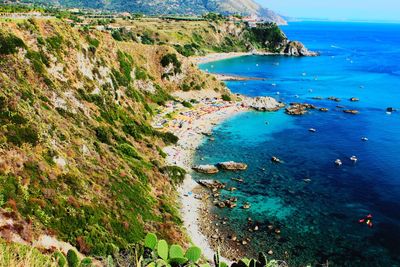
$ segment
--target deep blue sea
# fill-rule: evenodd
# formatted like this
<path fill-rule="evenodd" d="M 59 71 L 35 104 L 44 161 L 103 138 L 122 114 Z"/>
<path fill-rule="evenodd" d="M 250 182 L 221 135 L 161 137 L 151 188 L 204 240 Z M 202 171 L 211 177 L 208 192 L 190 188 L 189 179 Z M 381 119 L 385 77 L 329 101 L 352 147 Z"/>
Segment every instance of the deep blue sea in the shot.
<path fill-rule="evenodd" d="M 286 103 L 295 102 L 305 102 L 330 109 L 327 113 L 314 110 L 303 116 L 296 117 L 287 115 L 282 111 L 271 113 L 249 112 L 238 115 L 217 126 L 213 133 L 216 141 L 206 140 L 196 154 L 195 162 L 203 164 L 232 160 L 248 163 L 248 171 L 238 173 L 222 172 L 213 176 L 194 174 L 197 179 L 217 179 L 239 188 L 234 192 L 223 191 L 224 197 L 233 195 L 239 197 L 238 206 L 247 201 L 251 203 L 249 211 L 238 208 L 232 210 L 215 208 L 214 212 L 230 219 L 230 230 L 235 231 L 239 237 L 251 237 L 251 251 L 274 250 L 273 258 L 286 260 L 292 266 L 318 265 L 329 261 L 329 266 L 400 266 L 400 111 L 387 114 L 386 107 L 400 108 L 400 24 L 335 23 L 331 22 L 298 22 L 282 27 L 289 39 L 302 41 L 309 49 L 322 53 L 319 57 L 250 56 L 203 64 L 201 68 L 210 72 L 267 78 L 261 81 L 227 82 L 228 86 L 233 92 L 251 96 L 272 96 Z M 247 217 L 259 222 L 260 230 L 255 233 L 248 232 Z M 369 214 L 373 215 L 373 228 L 357 221 Z M 345 114 L 338 106 L 360 110 L 358 115 Z M 281 228 L 281 234 L 277 235 L 266 227 L 270 224 Z M 272 155 L 280 158 L 284 163 L 276 165 L 270 161 Z M 242 184 L 231 181 L 231 177 L 242 177 L 246 182 Z M 327 100 L 328 96 L 340 97 L 341 103 Z M 337 159 L 342 159 L 343 165 L 339 167 L 333 163 Z M 354 155 L 359 159 L 355 165 L 349 158 Z M 360 98 L 359 102 L 348 101 L 352 97 Z M 324 100 L 313 100 L 317 96 L 322 96 Z M 316 133 L 310 132 L 308 128 L 316 128 Z M 361 137 L 367 137 L 369 141 L 362 141 Z"/>

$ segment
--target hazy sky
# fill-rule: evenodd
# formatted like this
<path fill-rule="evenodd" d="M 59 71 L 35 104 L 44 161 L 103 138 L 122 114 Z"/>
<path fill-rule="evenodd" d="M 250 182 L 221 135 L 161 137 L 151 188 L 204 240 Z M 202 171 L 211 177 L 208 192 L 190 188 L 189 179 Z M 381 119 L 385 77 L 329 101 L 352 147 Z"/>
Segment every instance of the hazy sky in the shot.
<path fill-rule="evenodd" d="M 374 20 L 392 20 L 400 21 L 400 0 L 255 0 L 264 6 L 269 8 L 283 15 L 294 17 L 312 18 L 341 19 L 351 19 Z"/>

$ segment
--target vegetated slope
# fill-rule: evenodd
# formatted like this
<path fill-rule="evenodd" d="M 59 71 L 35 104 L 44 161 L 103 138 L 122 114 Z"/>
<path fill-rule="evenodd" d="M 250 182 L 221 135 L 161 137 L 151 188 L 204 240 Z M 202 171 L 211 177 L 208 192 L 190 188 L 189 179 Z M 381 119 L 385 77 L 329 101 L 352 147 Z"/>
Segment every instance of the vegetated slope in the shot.
<path fill-rule="evenodd" d="M 75 29 L 60 20 L 30 20 L 18 23 L 10 22 L 0 22 L 0 205 L 1 215 L 16 222 L 24 219 L 28 224 L 0 230 L 2 235 L 10 239 L 15 231 L 28 242 L 40 233 L 48 233 L 77 246 L 84 254 L 101 255 L 110 254 L 132 242 L 136 242 L 142 239 L 146 231 L 156 231 L 169 240 L 184 240 L 180 230 L 180 219 L 176 208 L 174 185 L 182 179 L 182 171 L 164 165 L 162 146 L 177 141 L 173 135 L 159 132 L 150 127 L 149 123 L 154 112 L 171 97 L 168 92 L 181 89 L 182 84 L 191 84 L 190 88 L 224 90 L 223 84 L 202 73 L 187 61 L 175 56 L 173 48 L 167 46 L 145 45 L 133 42 L 117 42 L 106 32 Z M 174 175 L 166 176 L 174 169 Z"/>
<path fill-rule="evenodd" d="M 148 14 L 171 14 L 194 15 L 201 15 L 210 12 L 225 14 L 257 15 L 273 22 L 280 24 L 286 24 L 285 20 L 280 16 L 274 12 L 260 5 L 252 0 L 127 0 L 112 0 L 108 1 L 96 0 L 52 0 L 52 4 L 59 4 L 64 6 L 73 7 L 92 8 L 121 11 L 138 12 Z M 50 3 L 48 1 L 38 0 L 27 0 L 30 2 Z"/>
<path fill-rule="evenodd" d="M 237 23 L 223 20 L 207 21 L 189 21 L 173 20 L 151 19 L 138 19 L 140 20 L 127 21 L 119 20 L 113 28 L 120 26 L 119 30 L 114 30 L 113 35 L 116 39 L 131 40 L 149 44 L 166 44 L 174 47 L 183 55 L 187 56 L 198 55 L 202 55 L 209 52 L 246 52 L 256 50 L 272 52 L 283 52 L 288 45 L 288 41 L 286 37 L 276 24 L 271 23 L 263 24 L 258 27 L 251 28 L 244 23 Z"/>
<path fill-rule="evenodd" d="M 224 21 L 211 22 L 139 20 L 115 29 L 111 32 L 79 27 L 74 28 L 60 20 L 30 20 L 0 22 L 0 218 L 4 217 L 14 222 L 14 227 L 0 228 L 0 235 L 11 240 L 15 232 L 28 243 L 44 232 L 74 245 L 84 254 L 107 255 L 142 239 L 146 231 L 154 231 L 169 240 L 183 243 L 185 239 L 180 228 L 181 223 L 175 201 L 175 187 L 183 178 L 183 170 L 173 166 L 165 166 L 162 147 L 177 141 L 174 135 L 157 131 L 149 125 L 159 106 L 172 98 L 170 93 L 177 90 L 212 90 L 225 95 L 226 86 L 209 75 L 202 72 L 182 55 L 201 54 L 212 51 L 245 51 L 256 48 L 271 51 L 280 50 L 287 40 L 277 27 L 271 24 L 256 29 Z"/>

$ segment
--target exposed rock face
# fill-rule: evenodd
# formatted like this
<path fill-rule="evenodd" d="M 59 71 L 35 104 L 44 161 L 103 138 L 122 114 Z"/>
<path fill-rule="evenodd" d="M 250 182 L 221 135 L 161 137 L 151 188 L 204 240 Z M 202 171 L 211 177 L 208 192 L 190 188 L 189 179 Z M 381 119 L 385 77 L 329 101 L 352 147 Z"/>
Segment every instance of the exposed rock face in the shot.
<path fill-rule="evenodd" d="M 318 56 L 318 53 L 310 51 L 300 42 L 296 41 L 289 41 L 286 46 L 284 50 L 284 53 L 289 56 Z"/>
<path fill-rule="evenodd" d="M 214 174 L 219 172 L 218 168 L 216 166 L 212 165 L 196 165 L 198 166 L 194 166 L 193 169 L 194 170 L 200 173 L 210 174 Z"/>
<path fill-rule="evenodd" d="M 257 97 L 255 98 L 246 98 L 243 100 L 243 104 L 249 107 L 259 111 L 276 111 L 283 107 L 285 105 L 281 103 L 279 103 L 276 99 L 269 97 Z"/>
<path fill-rule="evenodd" d="M 217 164 L 217 166 L 221 168 L 221 169 L 228 170 L 232 171 L 245 170 L 247 169 L 247 165 L 245 163 L 241 163 L 230 161 L 228 162 L 222 162 Z"/>
<path fill-rule="evenodd" d="M 305 103 L 292 103 L 291 102 L 290 107 L 286 108 L 285 112 L 289 115 L 303 115 L 307 113 L 308 111 L 308 109 L 314 109 L 316 108 L 314 105 Z"/>

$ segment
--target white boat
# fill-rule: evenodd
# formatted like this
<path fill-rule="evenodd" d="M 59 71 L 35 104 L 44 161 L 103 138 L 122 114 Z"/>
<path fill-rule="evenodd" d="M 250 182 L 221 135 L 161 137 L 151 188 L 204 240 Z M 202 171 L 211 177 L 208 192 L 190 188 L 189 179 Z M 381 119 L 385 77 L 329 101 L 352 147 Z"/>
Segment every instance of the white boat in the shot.
<path fill-rule="evenodd" d="M 364 141 L 368 141 L 368 138 L 366 137 L 362 137 L 361 140 Z"/>
<path fill-rule="evenodd" d="M 309 131 L 312 132 L 316 132 L 316 129 L 312 128 L 310 128 Z"/>
<path fill-rule="evenodd" d="M 342 165 L 342 161 L 340 159 L 336 159 L 335 162 L 335 163 L 337 166 L 341 166 Z"/>
<path fill-rule="evenodd" d="M 356 156 L 351 156 L 350 159 L 352 161 L 355 163 L 356 163 L 358 159 L 357 158 Z"/>

